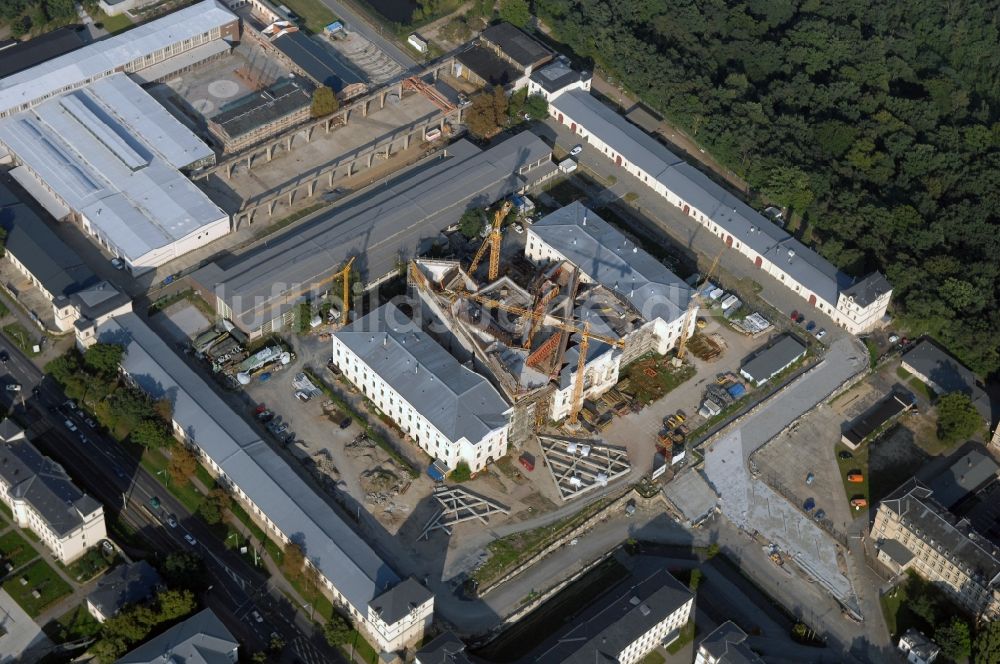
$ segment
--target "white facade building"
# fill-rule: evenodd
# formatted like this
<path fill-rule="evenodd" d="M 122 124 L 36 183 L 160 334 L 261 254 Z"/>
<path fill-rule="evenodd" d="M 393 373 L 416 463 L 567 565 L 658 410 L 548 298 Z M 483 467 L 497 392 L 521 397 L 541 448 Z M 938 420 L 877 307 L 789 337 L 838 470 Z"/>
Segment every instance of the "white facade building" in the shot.
<path fill-rule="evenodd" d="M 897 645 L 898 649 L 906 658 L 909 664 L 932 664 L 938 657 L 941 649 L 934 642 L 921 632 L 911 627 L 900 637 Z"/>
<path fill-rule="evenodd" d="M 746 642 L 747 634 L 731 621 L 726 621 L 703 639 L 696 652 L 694 664 L 764 664 L 763 660 L 752 651 Z"/>
<path fill-rule="evenodd" d="M 511 407 L 487 380 L 464 366 L 392 304 L 385 305 L 332 335 L 332 360 L 353 384 L 426 452 L 452 469 L 461 461 L 467 463 L 472 472 L 477 472 L 507 453 Z"/>
<path fill-rule="evenodd" d="M 173 430 L 178 439 L 198 453 L 210 472 L 234 495 L 254 521 L 281 547 L 293 541 L 303 548 L 307 565 L 316 571 L 322 590 L 345 612 L 380 652 L 397 651 L 420 640 L 433 621 L 434 594 L 413 579 L 403 579 L 278 455 L 242 417 L 232 410 L 172 349 L 133 312 L 103 322 L 90 336 L 77 335 L 77 343 L 85 347 L 95 341 L 125 345 L 121 368 L 125 376 L 154 399 L 166 398 L 172 404 Z"/>
<path fill-rule="evenodd" d="M 77 488 L 59 464 L 41 454 L 27 439 L 23 431 L 8 418 L 0 422 L 0 497 L 12 509 L 15 525 L 32 530 L 60 562 L 67 564 L 82 556 L 87 550 L 107 537 L 103 509 L 100 503 Z"/>
<path fill-rule="evenodd" d="M 736 250 L 761 270 L 777 279 L 811 306 L 815 306 L 840 326 L 852 333 L 868 332 L 883 321 L 891 295 L 891 286 L 881 274 L 874 273 L 856 281 L 838 270 L 827 261 L 637 127 L 589 94 L 586 88 L 568 75 L 544 90 L 551 102 L 550 113 L 571 131 L 722 240 L 728 248 Z M 561 89 L 555 89 L 562 80 L 567 84 Z"/>

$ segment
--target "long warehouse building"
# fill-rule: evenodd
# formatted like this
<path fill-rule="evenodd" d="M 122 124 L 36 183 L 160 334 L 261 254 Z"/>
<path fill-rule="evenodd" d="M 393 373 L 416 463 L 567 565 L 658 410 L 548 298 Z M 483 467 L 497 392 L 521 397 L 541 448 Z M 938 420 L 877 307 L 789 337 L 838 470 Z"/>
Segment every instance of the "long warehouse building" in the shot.
<path fill-rule="evenodd" d="M 174 435 L 197 450 L 210 469 L 248 509 L 249 514 L 282 544 L 295 542 L 302 547 L 308 564 L 316 570 L 324 588 L 381 651 L 392 652 L 420 640 L 433 619 L 433 594 L 413 578 L 404 580 L 316 493 L 295 472 L 265 441 L 137 315 L 130 312 L 103 322 L 89 340 L 124 345 L 122 372 L 154 399 L 167 398 L 171 403 Z"/>
<path fill-rule="evenodd" d="M 851 333 L 870 331 L 882 323 L 891 297 L 891 286 L 882 274 L 874 272 L 858 281 L 840 271 L 825 259 L 759 213 L 590 94 L 588 80 L 582 84 L 579 76 L 547 76 L 547 67 L 532 75 L 535 86 L 549 97 L 553 116 L 622 169 L 634 176 L 718 237 L 729 247 L 741 253 L 758 268 L 774 277 Z M 559 80 L 565 87 L 552 91 L 550 82 Z M 565 67 L 557 63 L 558 73 L 563 74 Z"/>
<path fill-rule="evenodd" d="M 448 146 L 446 157 L 432 161 L 375 190 L 224 263 L 212 263 L 195 272 L 191 278 L 207 300 L 215 303 L 217 313 L 255 338 L 293 325 L 298 303 L 307 296 L 317 296 L 331 289 L 331 279 L 352 256 L 356 259 L 353 267 L 367 285 L 376 284 L 399 273 L 399 265 L 434 240 L 444 228 L 457 223 L 467 208 L 482 207 L 511 194 L 522 191 L 554 173 L 550 147 L 531 132 L 523 132 L 483 152 L 464 139 Z"/>

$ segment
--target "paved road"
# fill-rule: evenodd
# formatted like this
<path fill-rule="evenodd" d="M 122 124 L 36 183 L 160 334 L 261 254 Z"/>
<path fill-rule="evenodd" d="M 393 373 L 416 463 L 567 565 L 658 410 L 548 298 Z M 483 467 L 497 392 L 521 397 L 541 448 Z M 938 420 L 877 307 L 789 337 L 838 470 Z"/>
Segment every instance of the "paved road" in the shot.
<path fill-rule="evenodd" d="M 168 492 L 114 441 L 88 426 L 83 419 L 60 406 L 66 399 L 60 388 L 5 339 L 0 339 L 0 348 L 10 354 L 5 366 L 9 378 L 23 385 L 14 405 L 32 418 L 33 426 L 49 427 L 45 435 L 36 438 L 34 442 L 43 452 L 56 459 L 72 472 L 74 479 L 102 503 L 108 512 L 116 513 L 150 544 L 155 559 L 177 550 L 196 550 L 204 560 L 213 583 L 205 592 L 205 601 L 223 607 L 240 622 L 239 636 L 255 649 L 265 649 L 273 632 L 280 634 L 297 656 L 310 664 L 329 661 L 342 662 L 339 654 L 324 645 L 307 620 L 283 599 L 272 596 L 269 582 L 233 552 L 226 550 L 204 523 L 192 517 L 183 505 Z M 176 517 L 177 527 L 169 527 L 166 520 L 170 514 Z M 152 509 L 149 501 L 156 495 L 161 507 Z M 64 423 L 71 420 L 78 431 L 72 432 Z M 185 534 L 197 540 L 194 546 L 185 540 Z M 263 615 L 260 622 L 252 615 L 255 611 Z"/>
<path fill-rule="evenodd" d="M 332 10 L 336 16 L 346 23 L 348 30 L 357 32 L 383 51 L 389 57 L 396 62 L 405 70 L 410 70 L 417 67 L 418 63 L 402 49 L 396 46 L 392 39 L 383 35 L 383 30 L 370 19 L 362 13 L 337 0 L 323 0 L 324 4 Z"/>

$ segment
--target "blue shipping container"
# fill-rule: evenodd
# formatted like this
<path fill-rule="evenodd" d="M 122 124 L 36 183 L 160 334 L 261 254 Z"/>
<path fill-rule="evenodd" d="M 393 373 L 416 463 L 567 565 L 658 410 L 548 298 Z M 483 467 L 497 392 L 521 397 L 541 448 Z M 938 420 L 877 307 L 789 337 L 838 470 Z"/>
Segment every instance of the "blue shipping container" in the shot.
<path fill-rule="evenodd" d="M 742 397 L 746 391 L 744 386 L 739 383 L 731 385 L 727 388 L 728 393 L 735 399 Z"/>

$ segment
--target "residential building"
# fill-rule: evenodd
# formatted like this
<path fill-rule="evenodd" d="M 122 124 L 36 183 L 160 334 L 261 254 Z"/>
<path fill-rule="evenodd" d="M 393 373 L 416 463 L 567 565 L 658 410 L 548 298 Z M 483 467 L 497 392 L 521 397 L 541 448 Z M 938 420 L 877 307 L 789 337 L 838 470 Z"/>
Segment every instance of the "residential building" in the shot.
<path fill-rule="evenodd" d="M 768 347 L 757 352 L 741 366 L 740 372 L 743 377 L 755 386 L 762 385 L 806 355 L 806 347 L 794 337 L 786 334 L 771 343 Z"/>
<path fill-rule="evenodd" d="M 135 274 L 145 272 L 230 233 L 230 217 L 180 171 L 215 162 L 214 152 L 124 73 L 113 73 L 0 120 L 0 146 L 10 152 L 17 166 L 10 174 L 57 219 L 71 220 Z"/>
<path fill-rule="evenodd" d="M 634 581 L 622 591 L 611 591 L 593 611 L 587 612 L 566 631 L 555 636 L 552 645 L 539 652 L 534 658 L 535 664 L 562 664 L 566 662 L 605 662 L 617 664 L 633 664 L 642 660 L 649 652 L 662 645 L 668 645 L 679 638 L 681 629 L 692 617 L 695 596 L 663 567 L 643 578 Z"/>
<path fill-rule="evenodd" d="M 299 303 L 309 296 L 318 301 L 331 291 L 331 279 L 352 256 L 358 258 L 352 270 L 368 288 L 398 275 L 400 262 L 429 248 L 440 231 L 458 222 L 465 209 L 484 205 L 522 191 L 555 174 L 550 148 L 534 134 L 525 131 L 483 151 L 463 139 L 448 145 L 447 156 L 427 162 L 389 181 L 386 186 L 360 196 L 310 221 L 307 225 L 271 238 L 265 247 L 228 260 L 209 264 L 192 274 L 193 283 L 222 318 L 229 320 L 254 339 L 293 326 Z"/>
<path fill-rule="evenodd" d="M 415 664 L 474 664 L 473 660 L 465 653 L 466 645 L 456 636 L 450 632 L 445 632 L 434 639 L 417 651 L 415 658 Z"/>
<path fill-rule="evenodd" d="M 550 102 L 561 94 L 571 90 L 581 90 L 587 92 L 591 89 L 592 75 L 588 72 L 577 71 L 572 68 L 569 60 L 564 56 L 558 56 L 553 62 L 533 72 L 528 81 L 528 95 L 540 95 Z"/>
<path fill-rule="evenodd" d="M 976 493 L 1000 476 L 1000 465 L 980 447 L 973 447 L 942 471 L 936 473 L 928 482 L 928 487 L 932 490 L 934 501 L 946 509 L 952 511 L 969 495 Z"/>
<path fill-rule="evenodd" d="M 696 316 L 687 312 L 693 295 L 692 289 L 657 260 L 580 202 L 575 202 L 547 215 L 527 228 L 525 256 L 536 264 L 565 261 L 578 269 L 580 283 L 600 285 L 610 293 L 616 306 L 638 315 L 637 321 L 622 331 L 617 321 L 608 319 L 604 313 L 615 309 L 597 301 L 576 308 L 575 318 L 590 324 L 590 331 L 623 340 L 623 350 L 598 342 L 589 343 L 584 382 L 584 398 L 596 398 L 617 384 L 621 367 L 649 352 L 664 355 L 677 345 L 686 320 L 689 334 L 694 332 Z M 551 418 L 557 422 L 568 414 L 571 404 L 579 351 L 578 342 L 566 355 L 557 391 L 552 400 Z"/>
<path fill-rule="evenodd" d="M 237 152 L 249 146 L 260 142 L 310 118 L 313 86 L 305 79 L 293 77 L 281 79 L 271 85 L 225 104 L 207 121 L 209 130 L 221 145 L 225 153 Z"/>
<path fill-rule="evenodd" d="M 392 303 L 387 304 L 334 333 L 332 343 L 332 360 L 343 372 L 345 377 L 433 458 L 442 460 L 451 470 L 464 461 L 474 473 L 507 453 L 510 406 L 485 378 L 460 363 Z"/>
<path fill-rule="evenodd" d="M 22 429 L 9 419 L 0 421 L 0 497 L 12 511 L 14 523 L 35 533 L 60 563 L 68 564 L 80 557 L 91 547 L 107 537 L 102 505 L 77 487 L 60 465 L 40 453 L 27 439 Z"/>
<path fill-rule="evenodd" d="M 565 72 L 553 79 L 531 77 L 542 87 L 550 101 L 550 113 L 580 138 L 722 240 L 727 248 L 733 249 L 802 298 L 807 305 L 816 307 L 840 326 L 853 333 L 865 332 L 882 323 L 891 295 L 891 287 L 882 275 L 876 273 L 857 280 L 843 273 L 781 228 L 764 217 L 703 173 L 591 95 L 580 81 Z M 565 89 L 552 91 L 558 82 L 565 82 Z"/>
<path fill-rule="evenodd" d="M 97 621 L 102 623 L 114 616 L 127 606 L 143 602 L 151 598 L 162 582 L 156 570 L 143 559 L 133 563 L 119 565 L 105 574 L 99 579 L 95 588 L 86 597 L 87 610 Z"/>
<path fill-rule="evenodd" d="M 87 45 L 0 80 L 0 118 L 23 112 L 51 98 L 88 85 L 99 79 L 121 72 L 135 74 L 139 83 L 160 81 L 229 51 L 232 43 L 239 40 L 239 18 L 215 0 L 204 0 L 127 31 Z"/>
<path fill-rule="evenodd" d="M 64 243 L 32 209 L 20 201 L 8 187 L 0 182 L 0 226 L 6 233 L 4 258 L 30 281 L 32 286 L 51 302 L 52 312 L 51 324 L 43 312 L 32 312 L 48 327 L 57 332 L 71 331 L 81 319 L 99 321 L 103 318 L 131 310 L 130 298 L 99 278 L 84 262 L 76 252 Z M 8 290 L 17 289 L 17 284 L 7 283 Z"/>
<path fill-rule="evenodd" d="M 316 571 L 322 590 L 347 612 L 360 631 L 381 651 L 395 651 L 420 640 L 432 621 L 434 594 L 413 580 L 404 581 L 332 507 L 299 477 L 246 420 L 241 417 L 154 332 L 135 313 L 126 313 L 101 323 L 89 337 L 77 336 L 77 344 L 83 347 L 96 341 L 125 345 L 121 373 L 153 399 L 167 399 L 172 407 L 172 426 L 175 437 L 197 452 L 209 471 L 228 489 L 256 523 L 282 547 L 293 540 L 303 548 L 307 564 Z"/>
<path fill-rule="evenodd" d="M 211 609 L 205 609 L 137 647 L 121 658 L 115 664 L 173 664 L 181 662 L 185 664 L 236 664 L 239 659 L 239 642 Z"/>
<path fill-rule="evenodd" d="M 906 658 L 909 664 L 932 664 L 937 658 L 940 653 L 940 648 L 934 642 L 921 632 L 911 627 L 899 638 L 898 649 Z"/>
<path fill-rule="evenodd" d="M 694 664 L 763 664 L 764 660 L 759 657 L 749 646 L 746 642 L 747 634 L 731 621 L 727 621 L 718 627 L 702 640 L 696 652 Z"/>
<path fill-rule="evenodd" d="M 895 572 L 913 571 L 946 591 L 958 605 L 985 620 L 994 620 L 1000 617 L 1000 552 L 985 538 L 973 529 L 967 520 L 959 519 L 935 500 L 932 489 L 915 479 L 911 479 L 880 502 L 870 535 L 878 551 L 877 558 Z"/>
<path fill-rule="evenodd" d="M 973 372 L 962 364 L 930 338 L 926 338 L 902 355 L 901 368 L 914 375 L 939 395 L 960 392 L 968 396 L 989 427 L 993 420 L 990 400 L 982 385 Z"/>

